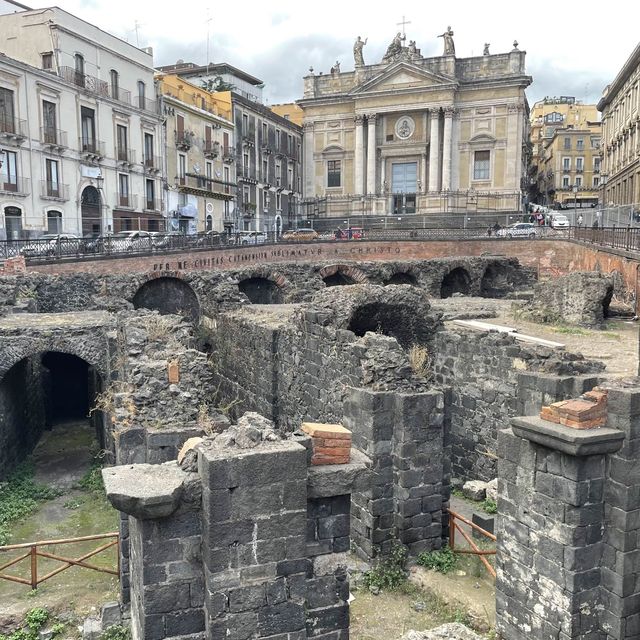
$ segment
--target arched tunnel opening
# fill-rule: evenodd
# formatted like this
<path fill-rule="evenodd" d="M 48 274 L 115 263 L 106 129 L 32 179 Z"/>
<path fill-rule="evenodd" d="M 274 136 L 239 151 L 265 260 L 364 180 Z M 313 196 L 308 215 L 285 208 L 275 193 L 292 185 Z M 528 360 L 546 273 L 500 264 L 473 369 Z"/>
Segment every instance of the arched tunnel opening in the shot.
<path fill-rule="evenodd" d="M 384 283 L 386 285 L 406 285 L 417 286 L 417 279 L 411 273 L 405 272 L 396 272 L 389 277 Z"/>
<path fill-rule="evenodd" d="M 273 304 L 282 304 L 282 295 L 280 289 L 275 282 L 267 278 L 261 277 L 252 277 L 240 281 L 238 286 L 240 291 L 247 296 L 252 304 L 260 304 L 264 305 Z"/>
<path fill-rule="evenodd" d="M 105 447 L 102 411 L 91 411 L 102 388 L 101 378 L 94 368 L 83 359 L 68 353 L 49 351 L 24 358 L 12 366 L 0 381 L 0 481 L 33 452 L 37 467 L 45 468 L 45 480 L 59 486 L 77 482 L 90 466 L 95 450 Z"/>
<path fill-rule="evenodd" d="M 182 315 L 197 323 L 200 316 L 200 305 L 197 297 L 191 286 L 179 278 L 169 277 L 161 277 L 150 280 L 142 285 L 133 297 L 134 309 L 144 308 L 158 311 L 161 315 L 172 314 Z"/>
<path fill-rule="evenodd" d="M 469 295 L 471 286 L 471 279 L 467 270 L 461 267 L 456 267 L 444 276 L 441 284 L 440 293 L 441 298 L 448 298 L 457 293 L 464 295 Z"/>
<path fill-rule="evenodd" d="M 351 317 L 348 329 L 358 336 L 362 337 L 368 332 L 380 333 L 395 338 L 406 351 L 414 345 L 424 345 L 429 341 L 433 329 L 428 324 L 426 319 L 417 314 L 415 309 L 406 305 L 388 304 L 376 302 L 358 306 Z"/>
<path fill-rule="evenodd" d="M 480 296 L 490 298 L 501 298 L 506 296 L 512 289 L 511 269 L 506 265 L 491 263 L 486 268 L 481 281 Z"/>
<path fill-rule="evenodd" d="M 603 318 L 606 319 L 612 316 L 610 305 L 613 297 L 614 289 L 612 286 L 607 288 L 606 294 L 602 300 L 602 306 Z"/>
<path fill-rule="evenodd" d="M 353 285 L 357 283 L 353 278 L 346 274 L 340 271 L 336 271 L 336 272 L 323 278 L 324 283 L 327 287 L 338 286 Z"/>

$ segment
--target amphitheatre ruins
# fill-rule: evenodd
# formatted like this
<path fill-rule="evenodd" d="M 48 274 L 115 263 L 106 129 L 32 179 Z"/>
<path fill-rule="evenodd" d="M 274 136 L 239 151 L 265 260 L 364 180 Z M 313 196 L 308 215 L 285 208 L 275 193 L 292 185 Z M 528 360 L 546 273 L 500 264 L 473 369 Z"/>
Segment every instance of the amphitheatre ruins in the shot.
<path fill-rule="evenodd" d="M 347 640 L 356 562 L 373 568 L 401 544 L 410 567 L 420 555 L 447 548 L 452 537 L 451 501 L 468 481 L 497 485 L 497 513 L 492 522 L 496 555 L 479 553 L 495 572 L 495 636 L 508 640 L 620 640 L 640 637 L 639 489 L 640 389 L 637 374 L 636 308 L 620 303 L 637 300 L 638 253 L 604 246 L 593 237 L 556 236 L 534 239 L 386 238 L 235 247 L 83 259 L 7 260 L 0 281 L 0 467 L 5 478 L 32 452 L 45 431 L 55 437 L 57 408 L 86 414 L 103 456 L 106 495 L 119 514 L 118 603 L 102 618 L 130 625 L 134 639 Z M 617 313 L 632 364 L 622 370 L 589 347 Z M 569 345 L 571 330 L 552 339 L 542 329 L 561 320 L 583 339 L 586 353 Z M 517 329 L 523 317 L 533 318 L 526 333 Z"/>

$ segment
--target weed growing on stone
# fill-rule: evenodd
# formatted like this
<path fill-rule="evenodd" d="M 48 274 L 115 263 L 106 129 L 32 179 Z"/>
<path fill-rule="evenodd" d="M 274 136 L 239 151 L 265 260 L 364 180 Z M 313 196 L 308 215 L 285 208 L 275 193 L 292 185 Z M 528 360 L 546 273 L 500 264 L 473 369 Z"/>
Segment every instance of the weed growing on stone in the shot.
<path fill-rule="evenodd" d="M 101 635 L 99 640 L 131 640 L 131 633 L 129 628 L 119 625 L 115 625 L 110 627 L 103 633 Z"/>
<path fill-rule="evenodd" d="M 7 635 L 0 634 L 0 640 L 37 640 L 40 632 L 49 619 L 49 612 L 45 609 L 40 607 L 32 609 L 26 614 L 23 622 L 18 629 Z"/>
<path fill-rule="evenodd" d="M 73 510 L 78 509 L 82 505 L 82 501 L 78 499 L 74 498 L 69 500 L 64 503 L 63 507 L 67 509 Z"/>
<path fill-rule="evenodd" d="M 457 558 L 451 548 L 447 546 L 439 550 L 428 552 L 423 552 L 419 554 L 416 563 L 428 569 L 432 569 L 444 574 L 448 573 L 454 569 L 457 563 Z"/>
<path fill-rule="evenodd" d="M 363 579 L 363 585 L 370 590 L 393 590 L 397 589 L 407 581 L 407 572 L 405 568 L 407 556 L 407 550 L 405 546 L 397 542 L 393 545 L 389 554 L 379 559 L 375 567 L 364 574 Z"/>
<path fill-rule="evenodd" d="M 493 500 L 487 497 L 481 504 L 482 509 L 488 514 L 497 514 L 497 503 Z"/>
<path fill-rule="evenodd" d="M 104 492 L 104 485 L 101 472 L 102 468 L 102 462 L 105 452 L 100 450 L 99 452 L 95 453 L 90 467 L 78 483 L 81 488 L 87 491 L 94 492 Z"/>
<path fill-rule="evenodd" d="M 56 497 L 60 495 L 59 491 L 36 483 L 33 478 L 34 471 L 33 466 L 30 462 L 25 462 L 15 469 L 6 482 L 0 484 L 0 545 L 8 544 L 10 537 L 10 525 L 34 512 L 38 508 L 39 503 Z"/>
<path fill-rule="evenodd" d="M 410 347 L 408 355 L 410 365 L 415 374 L 429 380 L 433 377 L 432 364 L 432 359 L 427 348 L 423 345 L 415 344 Z"/>

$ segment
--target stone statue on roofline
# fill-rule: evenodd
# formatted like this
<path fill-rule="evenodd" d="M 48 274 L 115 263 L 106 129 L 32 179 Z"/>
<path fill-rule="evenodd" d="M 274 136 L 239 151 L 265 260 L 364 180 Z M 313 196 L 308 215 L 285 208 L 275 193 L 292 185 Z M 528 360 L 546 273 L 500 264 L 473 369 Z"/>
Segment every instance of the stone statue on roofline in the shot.
<path fill-rule="evenodd" d="M 390 62 L 394 60 L 402 51 L 402 42 L 406 40 L 406 36 L 398 32 L 388 47 L 386 52 L 383 57 L 382 62 Z"/>
<path fill-rule="evenodd" d="M 363 55 L 363 47 L 367 44 L 368 38 L 363 41 L 359 35 L 353 46 L 354 61 L 356 67 L 365 65 Z"/>
<path fill-rule="evenodd" d="M 438 36 L 444 38 L 444 50 L 443 55 L 455 55 L 455 47 L 453 39 L 454 32 L 452 31 L 451 26 L 448 26 L 446 31 L 442 34 Z"/>

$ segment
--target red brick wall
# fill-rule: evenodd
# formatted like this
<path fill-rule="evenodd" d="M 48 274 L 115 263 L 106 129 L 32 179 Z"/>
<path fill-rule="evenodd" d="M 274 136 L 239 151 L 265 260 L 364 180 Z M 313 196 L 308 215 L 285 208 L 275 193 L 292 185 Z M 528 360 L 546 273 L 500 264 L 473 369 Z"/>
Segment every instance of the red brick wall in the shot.
<path fill-rule="evenodd" d="M 112 274 L 177 272 L 195 270 L 225 270 L 282 262 L 334 262 L 339 263 L 353 261 L 426 259 L 453 256 L 479 256 L 485 254 L 496 254 L 517 257 L 522 264 L 536 268 L 541 277 L 558 275 L 572 271 L 597 269 L 597 264 L 603 272 L 619 271 L 628 289 L 636 290 L 636 267 L 640 258 L 627 257 L 622 252 L 599 250 L 592 247 L 561 240 L 466 240 L 444 241 L 371 241 L 327 242 L 310 244 L 246 247 L 221 250 L 210 250 L 113 259 L 100 259 L 52 264 L 30 265 L 28 270 L 52 274 L 83 272 Z"/>

